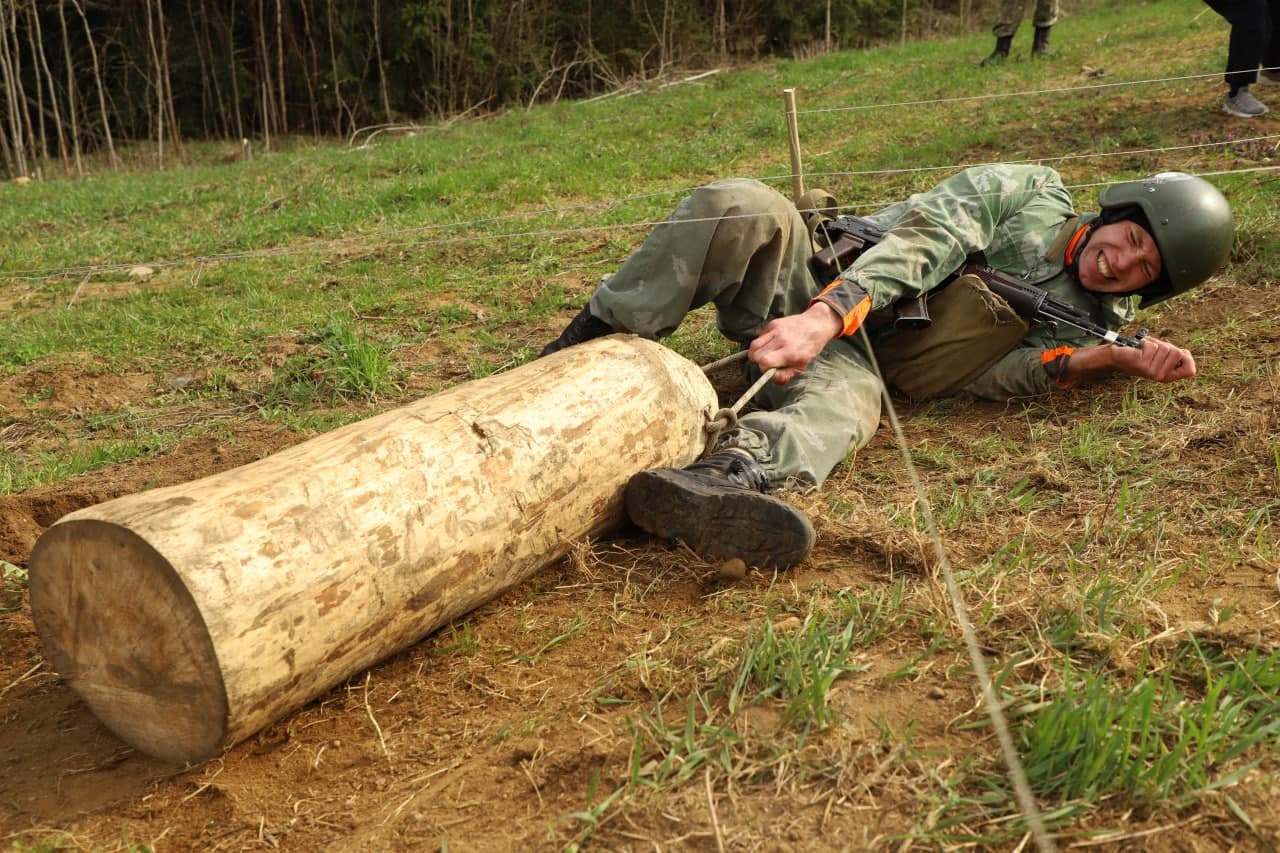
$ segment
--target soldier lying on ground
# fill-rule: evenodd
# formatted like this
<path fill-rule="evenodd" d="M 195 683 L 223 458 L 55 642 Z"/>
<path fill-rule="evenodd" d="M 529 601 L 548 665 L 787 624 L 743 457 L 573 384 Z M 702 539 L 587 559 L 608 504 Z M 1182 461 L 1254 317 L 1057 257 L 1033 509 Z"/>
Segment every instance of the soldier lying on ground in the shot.
<path fill-rule="evenodd" d="M 926 192 L 867 217 L 888 231 L 832 282 L 815 282 L 807 264 L 815 249 L 801 212 L 781 194 L 753 180 L 722 180 L 694 190 L 612 277 L 605 279 L 580 313 L 542 355 L 620 330 L 655 339 L 671 334 L 690 310 L 712 302 L 722 334 L 748 348 L 753 378 L 775 367 L 774 381 L 756 398 L 762 409 L 743 415 L 707 457 L 683 469 L 655 469 L 635 475 L 624 492 L 628 514 L 639 527 L 657 536 L 682 540 L 707 561 L 739 557 L 748 565 L 785 567 L 805 559 L 814 544 L 813 526 L 800 510 L 766 493 L 775 488 L 808 488 L 821 483 L 846 454 L 867 444 L 880 420 L 883 380 L 917 398 L 958 394 L 999 401 L 1047 394 L 1095 376 L 1119 373 L 1167 383 L 1196 375 L 1191 352 L 1148 336 L 1136 348 L 1100 344 L 1074 329 L 1011 323 L 992 294 L 978 287 L 937 289 L 972 255 L 1089 313 L 1101 326 L 1118 330 L 1143 309 L 1201 284 L 1225 263 L 1234 237 L 1231 212 L 1223 194 L 1203 179 L 1175 172 L 1108 186 L 1099 193 L 1100 213 L 1078 216 L 1057 172 L 1030 164 L 970 167 Z M 929 293 L 934 323 L 925 333 L 876 327 L 869 320 L 901 300 Z M 878 374 L 866 350 L 868 340 L 881 370 Z"/>

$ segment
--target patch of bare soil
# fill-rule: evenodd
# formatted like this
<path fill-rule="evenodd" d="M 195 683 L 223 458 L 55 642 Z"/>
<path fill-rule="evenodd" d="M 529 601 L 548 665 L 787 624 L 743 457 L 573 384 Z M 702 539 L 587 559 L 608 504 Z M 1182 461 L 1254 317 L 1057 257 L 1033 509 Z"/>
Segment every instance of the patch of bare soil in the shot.
<path fill-rule="evenodd" d="M 887 427 L 818 492 L 793 498 L 815 517 L 820 544 L 808 562 L 782 576 L 754 571 L 731 583 L 677 545 L 649 541 L 629 531 L 582 546 L 532 579 L 202 765 L 182 768 L 139 754 L 106 730 L 46 664 L 23 594 L 0 593 L 0 838 L 26 846 L 52 841 L 75 849 L 254 850 L 556 849 L 575 842 L 604 849 L 777 850 L 894 847 L 940 818 L 946 778 L 997 753 L 928 540 L 908 519 L 915 500 Z M 1147 553 L 1158 577 L 1178 576 L 1148 597 L 1148 642 L 1098 650 L 1128 668 L 1192 635 L 1232 650 L 1280 648 L 1279 564 L 1257 552 L 1223 570 L 1210 570 L 1198 556 L 1222 553 L 1221 531 L 1196 522 L 1198 505 L 1236 500 L 1243 531 L 1250 512 L 1277 502 L 1275 438 L 1280 428 L 1273 364 L 1280 348 L 1271 317 L 1234 350 L 1203 353 L 1202 371 L 1214 381 L 1191 383 L 1167 401 L 1169 429 L 1136 434 L 1140 454 L 1182 473 L 1158 494 L 1178 532 L 1163 537 L 1157 524 L 1126 540 L 1123 498 L 1088 460 L 1075 457 L 1077 419 L 1104 410 L 1122 421 L 1133 383 L 1116 383 L 1028 408 L 956 401 L 903 410 L 908 440 L 940 512 L 962 497 L 1035 492 L 1040 505 L 1005 504 L 944 527 L 949 558 L 959 573 L 982 572 L 1002 546 L 1021 537 L 1032 554 L 1049 555 L 1029 569 L 982 576 L 970 610 L 985 613 L 983 642 L 989 655 L 1007 654 L 1000 631 L 1077 605 L 1084 567 L 1064 568 L 1064 554 L 1085 553 L 1104 531 L 1120 548 Z M 827 699 L 842 721 L 838 738 L 814 736 L 790 751 L 772 750 L 789 736 L 779 708 L 766 703 L 743 712 L 734 725 L 740 737 L 686 783 L 666 792 L 638 790 L 621 808 L 597 808 L 652 756 L 632 752 L 642 718 L 660 708 L 677 735 L 684 725 L 689 688 L 732 665 L 736 648 L 767 619 L 782 633 L 794 629 L 809 607 L 844 589 L 861 596 L 894 591 L 907 591 L 894 608 L 902 624 L 858 650 Z M 147 488 L 182 483 L 251 461 L 300 440 L 290 431 L 245 418 L 164 454 L 0 499 L 0 558 L 23 568 L 40 533 L 67 511 Z M 1120 835 L 1103 849 L 1189 850 L 1268 847 L 1280 840 L 1270 758 L 1223 799 L 1155 817 L 1140 810 L 1098 815 L 1072 828 L 1078 840 L 1093 822 Z M 144 377 L 95 378 L 71 366 L 0 382 L 0 402 L 24 413 L 33 394 L 59 415 L 118 407 L 152 393 Z M 1184 340 L 1201 327 L 1257 310 L 1257 290 L 1223 286 L 1187 311 L 1166 312 L 1159 333 Z M 988 461 L 974 450 L 994 440 L 1018 450 Z M 1028 683 L 1048 673 L 1032 658 L 1019 674 Z"/>
<path fill-rule="evenodd" d="M 141 402 L 153 396 L 155 381 L 151 375 L 139 373 L 114 373 L 101 365 L 95 366 L 81 362 L 56 369 L 30 368 L 10 378 L 0 386 L 0 410 L 15 413 L 37 412 L 54 417 L 80 413 L 95 413 Z"/>

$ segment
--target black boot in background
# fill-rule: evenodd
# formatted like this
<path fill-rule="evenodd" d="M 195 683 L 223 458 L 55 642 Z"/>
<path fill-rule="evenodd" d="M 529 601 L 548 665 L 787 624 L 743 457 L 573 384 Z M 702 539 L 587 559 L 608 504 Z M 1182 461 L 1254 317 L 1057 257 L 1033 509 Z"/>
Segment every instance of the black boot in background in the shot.
<path fill-rule="evenodd" d="M 1012 42 L 1012 36 L 1001 36 L 997 38 L 995 49 L 990 55 L 980 62 L 980 66 L 983 67 L 996 63 L 1001 62 L 1008 58 Z"/>
<path fill-rule="evenodd" d="M 1033 58 L 1043 58 L 1048 56 L 1049 52 L 1049 35 L 1051 27 L 1036 27 L 1031 54 Z"/>
<path fill-rule="evenodd" d="M 670 468 L 648 470 L 632 477 L 625 490 L 625 506 L 631 521 L 644 530 L 662 538 L 681 540 L 708 563 L 740 558 L 747 566 L 785 568 L 805 560 L 814 545 L 815 533 L 805 513 L 781 500 L 766 494 L 769 482 L 759 462 L 746 453 L 735 450 L 721 450 L 682 469 Z"/>

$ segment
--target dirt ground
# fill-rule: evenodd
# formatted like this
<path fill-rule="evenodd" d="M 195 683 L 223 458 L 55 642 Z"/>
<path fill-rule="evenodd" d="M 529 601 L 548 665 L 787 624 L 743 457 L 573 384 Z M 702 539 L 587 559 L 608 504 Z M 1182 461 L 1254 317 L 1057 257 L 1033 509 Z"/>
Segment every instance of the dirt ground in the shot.
<path fill-rule="evenodd" d="M 628 532 L 582 545 L 537 576 L 209 761 L 194 767 L 174 766 L 137 752 L 108 731 L 47 665 L 21 589 L 0 602 L 0 838 L 23 849 L 287 850 L 558 849 L 578 843 L 603 849 L 742 850 L 904 848 L 931 820 L 948 775 L 976 756 L 995 756 L 977 690 L 924 539 L 900 523 L 914 499 L 888 426 L 816 494 L 794 497 L 814 516 L 820 540 L 812 559 L 782 576 L 757 571 L 731 582 L 684 550 Z M 903 626 L 857 651 L 856 669 L 835 682 L 828 701 L 843 719 L 835 737 L 812 738 L 792 752 L 770 753 L 766 746 L 782 722 L 767 704 L 738 720 L 750 771 L 711 769 L 668 791 L 638 791 L 611 809 L 595 809 L 628 778 L 638 712 L 661 704 L 679 719 L 688 686 L 731 661 L 734 648 L 766 619 L 783 633 L 799 623 L 809 605 L 843 589 L 862 594 L 903 589 Z M 961 401 L 903 410 L 908 442 L 925 460 L 926 486 L 947 493 L 993 483 L 1010 493 L 1028 481 L 1055 500 L 1052 513 L 993 512 L 947 531 L 946 545 L 958 572 L 978 571 L 1002 545 L 1025 533 L 1051 554 L 1107 522 L 1117 496 L 1058 452 L 1073 439 L 1076 417 L 1105 412 L 1121 419 L 1134 384 L 1119 382 L 1027 407 Z M 1218 553 L 1221 531 L 1197 527 L 1190 509 L 1210 495 L 1238 495 L 1241 507 L 1276 506 L 1277 359 L 1280 311 L 1258 316 L 1258 284 L 1226 283 L 1155 331 L 1176 339 L 1230 318 L 1252 317 L 1247 346 L 1205 354 L 1203 368 L 1216 384 L 1192 384 L 1167 398 L 1175 433 L 1134 433 L 1141 452 L 1177 465 L 1188 479 L 1160 496 L 1176 525 L 1165 541 L 1129 543 L 1160 555 L 1163 565 L 1194 566 L 1197 554 Z M 40 533 L 65 512 L 147 488 L 183 483 L 255 460 L 305 438 L 243 412 L 215 412 L 191 403 L 157 413 L 172 422 L 214 420 L 220 428 L 147 459 L 115 465 L 58 485 L 0 498 L 0 559 L 23 568 Z M 1190 809 L 1096 813 L 1071 828 L 1074 841 L 1117 849 L 1270 849 L 1280 835 L 1271 759 L 1265 759 L 1225 800 L 1209 798 Z M 1187 569 L 1178 582 L 1154 591 L 1149 606 L 1154 633 L 1194 631 L 1228 647 L 1273 650 L 1280 638 L 1276 563 L 1259 549 L 1213 572 Z M 165 390 L 156 379 L 69 364 L 0 378 L 0 403 L 11 418 L 0 437 L 18 447 L 52 446 L 61 440 L 22 416 L 34 409 L 73 436 L 93 417 L 141 406 Z M 1016 581 L 1048 601 L 1070 580 L 1049 563 Z M 987 624 L 1024 624 L 1030 596 L 1001 598 L 993 588 L 987 605 L 1005 609 Z M 1016 453 L 992 462 L 966 451 L 995 437 Z M 1224 601 L 1241 617 L 1214 625 Z M 1091 825 L 1112 834 L 1091 840 Z"/>

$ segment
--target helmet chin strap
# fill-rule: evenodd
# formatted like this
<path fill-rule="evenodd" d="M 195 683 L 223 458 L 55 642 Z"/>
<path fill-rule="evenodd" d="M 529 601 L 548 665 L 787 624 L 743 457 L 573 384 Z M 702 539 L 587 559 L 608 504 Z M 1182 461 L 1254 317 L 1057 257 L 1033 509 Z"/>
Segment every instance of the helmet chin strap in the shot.
<path fill-rule="evenodd" d="M 1069 240 L 1064 253 L 1064 267 L 1075 280 L 1079 282 L 1078 262 L 1080 254 L 1083 250 L 1097 227 L 1103 223 L 1102 217 L 1096 217 L 1079 227 Z"/>

